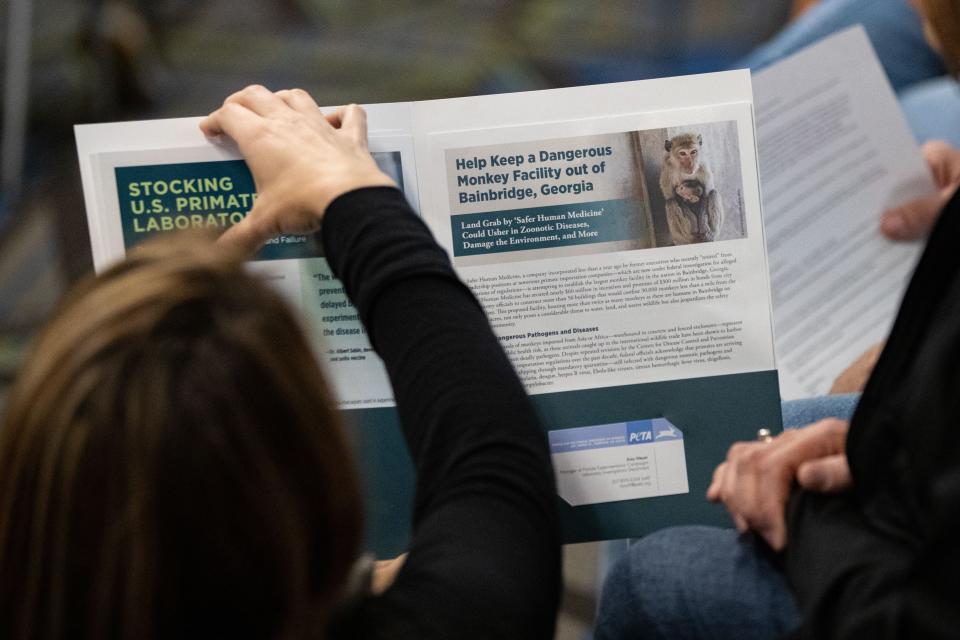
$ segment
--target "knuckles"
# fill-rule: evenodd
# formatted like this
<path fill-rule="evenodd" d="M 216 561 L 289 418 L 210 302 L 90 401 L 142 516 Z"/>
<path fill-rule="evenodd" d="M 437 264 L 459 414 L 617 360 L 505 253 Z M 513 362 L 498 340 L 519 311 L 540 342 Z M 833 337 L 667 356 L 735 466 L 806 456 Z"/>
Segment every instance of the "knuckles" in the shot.
<path fill-rule="evenodd" d="M 241 90 L 241 94 L 251 96 L 267 94 L 271 93 L 267 88 L 262 85 L 256 84 L 248 85 L 248 86 Z"/>
<path fill-rule="evenodd" d="M 763 452 L 755 457 L 752 464 L 756 474 L 763 477 L 769 477 L 780 473 L 784 468 L 783 464 L 776 462 L 768 452 Z"/>
<path fill-rule="evenodd" d="M 270 93 L 266 87 L 256 84 L 252 84 L 242 89 L 227 97 L 224 102 L 224 106 L 231 104 L 259 95 L 266 93 Z"/>
<path fill-rule="evenodd" d="M 726 457 L 728 461 L 733 461 L 743 455 L 744 451 L 748 449 L 752 443 L 740 442 L 735 442 L 728 450 Z"/>
<path fill-rule="evenodd" d="M 736 469 L 736 475 L 741 476 L 763 477 L 776 473 L 781 469 L 773 455 L 775 451 L 774 445 L 770 444 L 747 442 L 740 442 L 731 446 L 727 456 L 727 462 Z"/>
<path fill-rule="evenodd" d="M 827 418 L 807 428 L 815 428 L 821 432 L 825 433 L 834 438 L 842 438 L 846 436 L 848 430 L 849 422 L 835 418 Z"/>
<path fill-rule="evenodd" d="M 355 103 L 350 103 L 345 108 L 345 113 L 355 117 L 366 119 L 366 112 L 364 108 L 359 105 Z"/>
<path fill-rule="evenodd" d="M 221 108 L 221 110 L 225 116 L 234 116 L 242 112 L 244 108 L 237 103 L 232 101 L 227 101 Z"/>

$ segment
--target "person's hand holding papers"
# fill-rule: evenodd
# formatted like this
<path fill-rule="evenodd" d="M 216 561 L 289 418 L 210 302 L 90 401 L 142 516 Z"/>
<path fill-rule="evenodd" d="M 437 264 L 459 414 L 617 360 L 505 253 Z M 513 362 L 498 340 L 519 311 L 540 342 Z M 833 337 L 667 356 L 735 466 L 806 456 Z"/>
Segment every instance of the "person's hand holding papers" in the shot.
<path fill-rule="evenodd" d="M 882 215 L 880 228 L 882 233 L 890 239 L 904 241 L 924 238 L 928 235 L 939 216 L 942 209 L 960 184 L 960 151 L 943 141 L 930 141 L 923 145 L 922 152 L 938 190 L 937 194 L 912 201 L 900 207 L 887 211 Z"/>
<path fill-rule="evenodd" d="M 200 126 L 205 134 L 212 137 L 225 134 L 236 142 L 247 161 L 256 182 L 258 196 L 255 206 L 244 221 L 231 227 L 222 237 L 253 252 L 269 239 L 285 233 L 304 233 L 317 230 L 326 207 L 339 196 L 359 188 L 375 186 L 395 186 L 394 181 L 378 168 L 368 150 L 366 114 L 358 105 L 347 105 L 326 117 L 307 92 L 295 89 L 273 93 L 262 86 L 250 86 L 228 97 L 222 107 L 203 120 Z"/>
<path fill-rule="evenodd" d="M 848 424 L 845 420 L 826 419 L 805 428 L 787 430 L 767 442 L 742 442 L 734 444 L 729 451 L 726 460 L 717 467 L 707 494 L 709 500 L 723 503 L 740 532 L 751 530 L 762 536 L 773 549 L 779 551 L 785 548 L 787 541 L 785 508 L 795 481 L 804 489 L 820 492 L 834 492 L 844 490 L 850 486 L 851 479 L 845 453 Z"/>
<path fill-rule="evenodd" d="M 922 152 L 938 191 L 935 195 L 915 200 L 882 214 L 880 231 L 891 240 L 907 241 L 925 238 L 930 233 L 942 210 L 960 184 L 960 151 L 943 141 L 930 141 L 923 145 Z M 846 368 L 834 381 L 829 394 L 855 393 L 863 390 L 885 344 L 880 343 L 871 347 Z"/>
<path fill-rule="evenodd" d="M 830 395 L 857 393 L 862 392 L 874 368 L 885 345 L 884 341 L 870 347 L 843 371 L 834 381 L 829 391 Z"/>

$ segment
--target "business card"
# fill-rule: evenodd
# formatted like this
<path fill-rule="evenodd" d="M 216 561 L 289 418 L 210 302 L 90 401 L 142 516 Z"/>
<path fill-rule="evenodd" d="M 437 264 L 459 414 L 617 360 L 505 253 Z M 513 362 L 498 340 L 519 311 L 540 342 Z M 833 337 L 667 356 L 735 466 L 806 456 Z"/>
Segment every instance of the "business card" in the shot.
<path fill-rule="evenodd" d="M 683 433 L 665 418 L 657 418 L 549 431 L 548 436 L 556 476 L 559 495 L 568 503 L 574 506 L 688 493 L 689 489 L 685 455 Z"/>

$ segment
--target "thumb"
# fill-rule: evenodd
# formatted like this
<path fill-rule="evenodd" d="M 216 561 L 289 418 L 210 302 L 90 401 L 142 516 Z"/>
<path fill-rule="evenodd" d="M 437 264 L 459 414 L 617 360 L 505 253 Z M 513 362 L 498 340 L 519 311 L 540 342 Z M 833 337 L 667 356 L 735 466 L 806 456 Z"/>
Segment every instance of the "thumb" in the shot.
<path fill-rule="evenodd" d="M 239 222 L 226 229 L 218 239 L 218 243 L 233 246 L 247 255 L 253 256 L 262 246 L 265 242 L 275 235 L 264 224 L 265 217 L 259 200 L 253 209 Z"/>
<path fill-rule="evenodd" d="M 955 185 L 960 177 L 959 172 L 960 155 L 957 150 L 948 143 L 942 140 L 931 140 L 922 145 L 921 152 L 938 188 L 945 188 L 951 185 Z"/>
<path fill-rule="evenodd" d="M 796 477 L 799 484 L 803 489 L 821 493 L 829 493 L 838 492 L 848 488 L 853 484 L 848 463 L 845 454 L 836 454 L 811 460 L 801 464 L 797 471 Z"/>
<path fill-rule="evenodd" d="M 927 235 L 933 226 L 945 202 L 946 196 L 942 193 L 937 195 L 920 198 L 898 208 L 888 211 L 882 216 L 880 227 L 881 233 L 891 240 L 903 241 L 919 239 Z"/>

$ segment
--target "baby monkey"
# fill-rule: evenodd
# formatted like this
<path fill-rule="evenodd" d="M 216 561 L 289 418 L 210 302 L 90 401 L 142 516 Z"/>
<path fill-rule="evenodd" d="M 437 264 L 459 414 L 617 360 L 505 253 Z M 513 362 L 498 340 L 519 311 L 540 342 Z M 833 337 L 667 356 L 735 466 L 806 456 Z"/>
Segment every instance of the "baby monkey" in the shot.
<path fill-rule="evenodd" d="M 702 157 L 702 135 L 683 132 L 665 141 L 665 153 L 660 178 L 661 190 L 666 202 L 666 217 L 674 245 L 712 241 L 716 239 L 723 222 L 723 208 L 719 193 L 715 189 L 713 176 Z"/>
<path fill-rule="evenodd" d="M 694 204 L 699 203 L 706 190 L 704 185 L 697 180 L 683 180 L 676 188 L 676 195 L 687 203 Z"/>

